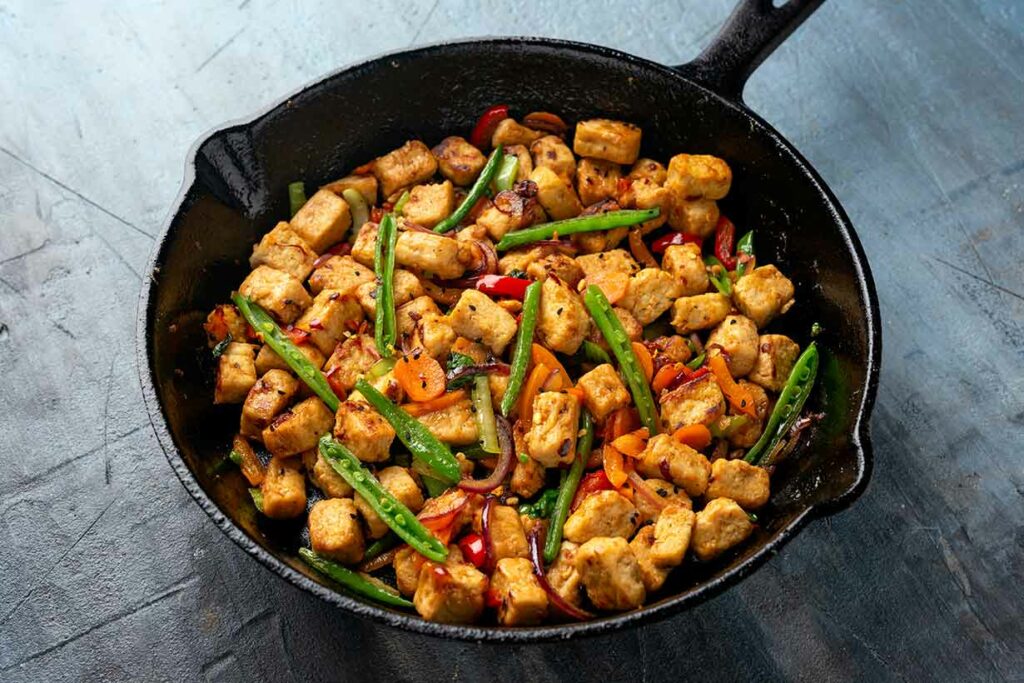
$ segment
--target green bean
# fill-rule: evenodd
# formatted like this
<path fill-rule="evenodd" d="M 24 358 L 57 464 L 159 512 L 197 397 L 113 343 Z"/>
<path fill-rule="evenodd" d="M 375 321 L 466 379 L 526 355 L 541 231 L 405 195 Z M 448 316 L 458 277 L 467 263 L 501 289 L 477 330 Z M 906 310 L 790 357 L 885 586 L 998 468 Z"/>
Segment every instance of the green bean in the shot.
<path fill-rule="evenodd" d="M 398 545 L 401 539 L 393 532 L 390 532 L 375 541 L 366 548 L 363 558 L 363 562 L 367 562 L 379 556 Z"/>
<path fill-rule="evenodd" d="M 477 179 L 462 202 L 453 213 L 435 226 L 434 231 L 440 233 L 444 233 L 456 228 L 474 206 L 487 189 L 498 170 L 503 158 L 503 147 L 500 143 L 492 153 Z"/>
<path fill-rule="evenodd" d="M 331 388 L 326 378 L 318 368 L 314 366 L 265 311 L 256 303 L 236 292 L 232 294 L 232 300 L 243 316 L 264 341 L 298 376 L 332 411 L 336 412 L 341 402 Z"/>
<path fill-rule="evenodd" d="M 288 190 L 290 209 L 290 215 L 293 217 L 302 207 L 307 201 L 303 182 L 299 181 L 288 184 Z"/>
<path fill-rule="evenodd" d="M 483 449 L 495 454 L 500 452 L 498 441 L 496 421 L 492 403 L 488 376 L 484 374 L 477 374 L 473 380 L 473 388 L 471 394 L 472 402 L 474 406 L 479 435 L 479 441 Z"/>
<path fill-rule="evenodd" d="M 731 281 L 727 271 L 722 263 L 715 256 L 708 256 L 703 259 L 705 264 L 708 268 L 708 276 L 714 286 L 722 295 L 731 296 Z"/>
<path fill-rule="evenodd" d="M 447 556 L 447 547 L 430 533 L 408 508 L 383 487 L 379 482 L 344 445 L 336 441 L 329 435 L 324 435 L 319 442 L 319 452 L 391 529 L 415 550 L 429 559 L 442 562 Z"/>
<path fill-rule="evenodd" d="M 389 605 L 401 607 L 413 607 L 413 603 L 401 596 L 391 592 L 354 571 L 337 563 L 320 556 L 308 548 L 299 548 L 299 555 L 309 566 L 359 595 Z"/>
<path fill-rule="evenodd" d="M 564 525 L 583 474 L 586 463 L 590 455 L 594 439 L 594 427 L 592 418 L 588 412 L 584 410 L 581 415 L 581 429 L 583 433 L 577 446 L 576 457 L 559 489 L 558 497 L 551 515 L 548 532 L 544 545 L 543 554 L 545 561 L 549 563 L 553 561 L 557 555 L 561 544 Z"/>
<path fill-rule="evenodd" d="M 348 204 L 350 209 L 353 233 L 357 232 L 365 223 L 369 221 L 369 208 L 365 199 L 361 193 L 353 188 L 348 188 L 342 191 L 342 197 Z"/>
<path fill-rule="evenodd" d="M 500 166 L 494 178 L 494 186 L 497 192 L 503 191 L 511 189 L 515 182 L 518 174 L 519 162 L 518 156 L 512 155 L 507 155 L 502 158 Z"/>
<path fill-rule="evenodd" d="M 513 353 L 508 383 L 502 399 L 500 408 L 503 415 L 507 417 L 515 405 L 522 387 L 530 361 L 533 338 L 538 315 L 541 295 L 542 283 L 538 281 L 532 283 L 526 288 L 519 329 Z"/>
<path fill-rule="evenodd" d="M 428 498 L 434 498 L 439 496 L 450 488 L 451 485 L 439 479 L 434 476 L 432 470 L 421 461 L 417 460 L 412 460 L 410 466 L 419 476 L 421 481 L 426 489 Z M 494 457 L 494 454 L 488 453 L 487 457 Z"/>
<path fill-rule="evenodd" d="M 596 325 L 608 344 L 616 358 L 629 387 L 642 423 L 648 430 L 651 437 L 659 432 L 659 420 L 650 388 L 643 371 L 633 351 L 629 338 L 600 288 L 590 284 L 584 296 L 584 301 Z"/>
<path fill-rule="evenodd" d="M 375 342 L 378 352 L 385 357 L 393 355 L 397 334 L 397 327 L 394 300 L 394 285 L 395 251 L 397 240 L 397 229 L 394 218 L 391 214 L 386 214 L 381 221 L 377 235 L 374 265 L 378 283 L 375 304 L 375 327 L 374 332 Z"/>
<path fill-rule="evenodd" d="M 522 246 L 536 241 L 553 239 L 556 233 L 559 237 L 573 234 L 606 230 L 638 224 L 658 216 L 661 210 L 656 207 L 651 209 L 639 210 L 622 210 L 577 217 L 538 225 L 528 228 L 507 233 L 496 245 L 498 252 Z"/>
<path fill-rule="evenodd" d="M 696 370 L 702 366 L 706 358 L 706 353 L 702 352 L 697 356 L 690 361 L 686 363 L 686 367 L 691 370 Z"/>
<path fill-rule="evenodd" d="M 819 362 L 819 353 L 815 342 L 811 342 L 797 360 L 780 394 L 763 432 L 758 440 L 747 453 L 744 459 L 750 464 L 759 464 L 766 453 L 770 453 L 790 429 L 798 417 L 813 387 Z"/>
<path fill-rule="evenodd" d="M 754 257 L 753 231 L 750 231 L 741 237 L 736 246 L 736 252 L 738 257 L 744 255 L 750 258 Z M 746 271 L 747 264 L 745 259 L 739 259 L 737 264 L 736 271 L 737 277 L 742 277 Z"/>
<path fill-rule="evenodd" d="M 584 358 L 589 362 L 597 364 L 611 364 L 611 359 L 607 352 L 597 344 L 589 340 L 584 340 L 581 347 Z"/>
<path fill-rule="evenodd" d="M 354 387 L 393 427 L 400 441 L 407 447 L 414 457 L 424 462 L 440 480 L 450 483 L 457 483 L 461 477 L 460 465 L 449 448 L 435 437 L 428 428 L 396 405 L 363 379 L 359 379 Z"/>

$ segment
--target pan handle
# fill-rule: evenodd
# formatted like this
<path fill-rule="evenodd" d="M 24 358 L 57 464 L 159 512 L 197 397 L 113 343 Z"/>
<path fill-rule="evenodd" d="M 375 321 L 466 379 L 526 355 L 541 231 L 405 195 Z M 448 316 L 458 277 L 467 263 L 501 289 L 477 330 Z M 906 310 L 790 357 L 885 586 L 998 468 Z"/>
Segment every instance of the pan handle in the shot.
<path fill-rule="evenodd" d="M 778 7 L 773 6 L 773 0 L 741 0 L 710 44 L 691 62 L 674 68 L 690 79 L 728 99 L 741 101 L 743 88 L 749 76 L 801 23 L 821 5 L 824 0 L 789 0 Z"/>

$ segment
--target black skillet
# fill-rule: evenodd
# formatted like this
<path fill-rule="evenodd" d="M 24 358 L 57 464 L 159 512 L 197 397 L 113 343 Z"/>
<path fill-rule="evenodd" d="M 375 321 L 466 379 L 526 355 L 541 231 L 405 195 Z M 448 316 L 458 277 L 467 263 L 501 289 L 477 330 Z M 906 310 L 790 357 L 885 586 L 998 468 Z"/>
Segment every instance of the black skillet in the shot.
<path fill-rule="evenodd" d="M 138 354 L 143 392 L 154 429 L 172 466 L 189 492 L 230 538 L 284 579 L 352 613 L 415 632 L 474 640 L 531 642 L 602 633 L 664 617 L 704 601 L 757 568 L 813 517 L 828 514 L 850 503 L 864 489 L 872 467 L 868 420 L 876 391 L 880 357 L 879 308 L 863 250 L 843 210 L 817 173 L 787 141 L 742 103 L 741 91 L 748 76 L 823 0 L 794 0 L 776 9 L 769 0 L 742 0 L 714 42 L 693 63 L 671 68 L 602 47 L 548 39 L 502 38 L 441 44 L 383 56 L 331 74 L 246 121 L 215 130 L 191 149 L 181 194 L 156 247 L 139 308 Z M 205 314 L 243 280 L 252 244 L 288 210 L 287 183 L 302 178 L 309 188 L 342 176 L 352 168 L 414 137 L 433 144 L 448 134 L 467 133 L 480 112 L 496 103 L 508 103 L 514 114 L 550 109 L 569 121 L 601 116 L 634 122 L 643 128 L 643 155 L 663 160 L 680 151 L 711 153 L 728 160 L 736 179 L 722 209 L 743 230 L 756 229 L 759 263 L 774 262 L 796 282 L 797 305 L 773 327 L 806 344 L 813 321 L 823 326 L 819 344 L 826 351 L 817 388 L 808 405 L 828 415 L 801 449 L 774 473 L 772 502 L 759 513 L 760 525 L 752 539 L 734 554 L 708 565 L 687 564 L 643 609 L 583 623 L 519 629 L 438 624 L 354 598 L 333 588 L 296 558 L 302 524 L 271 523 L 256 517 L 239 474 L 216 475 L 210 466 L 222 458 L 237 423 L 237 407 L 212 406 L 211 363 L 201 328 Z"/>

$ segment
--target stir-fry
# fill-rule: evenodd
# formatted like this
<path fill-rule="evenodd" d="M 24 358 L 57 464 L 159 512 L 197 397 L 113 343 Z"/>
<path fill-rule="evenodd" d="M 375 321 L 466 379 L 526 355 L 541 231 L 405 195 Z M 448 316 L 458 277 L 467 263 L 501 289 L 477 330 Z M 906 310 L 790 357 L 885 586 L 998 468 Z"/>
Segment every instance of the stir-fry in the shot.
<path fill-rule="evenodd" d="M 413 139 L 307 196 L 302 182 L 288 186 L 292 217 L 275 225 L 253 248 L 249 274 L 227 302 L 211 311 L 205 326 L 217 365 L 214 402 L 241 405 L 240 425 L 225 462 L 247 480 L 258 514 L 275 520 L 305 518 L 309 539 L 299 556 L 345 591 L 440 622 L 521 626 L 580 619 L 642 607 L 682 564 L 713 561 L 742 545 L 759 524 L 754 512 L 770 501 L 770 470 L 793 450 L 811 419 L 800 415 L 817 374 L 818 350 L 766 329 L 794 304 L 794 285 L 778 268 L 757 258 L 753 231 L 741 235 L 716 204 L 729 193 L 733 175 L 725 159 L 681 152 L 664 163 L 640 156 L 642 130 L 628 123 L 603 119 L 577 121 L 574 132 L 555 114 L 534 111 L 516 122 L 501 105 L 485 112 L 467 139 L 451 135 L 432 147 Z"/>

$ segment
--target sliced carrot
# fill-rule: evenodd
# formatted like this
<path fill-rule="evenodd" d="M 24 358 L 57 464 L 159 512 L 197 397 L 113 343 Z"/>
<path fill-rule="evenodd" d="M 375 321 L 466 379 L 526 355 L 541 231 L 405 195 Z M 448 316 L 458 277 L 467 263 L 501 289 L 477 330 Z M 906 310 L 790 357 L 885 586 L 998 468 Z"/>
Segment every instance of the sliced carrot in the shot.
<path fill-rule="evenodd" d="M 655 375 L 651 383 L 652 390 L 656 395 L 659 394 L 669 387 L 684 371 L 685 365 L 681 363 L 672 363 L 662 366 Z"/>
<path fill-rule="evenodd" d="M 603 448 L 603 454 L 604 458 L 603 463 L 604 471 L 610 483 L 618 489 L 628 480 L 628 473 L 624 459 L 623 454 L 610 444 L 606 444 Z"/>
<path fill-rule="evenodd" d="M 639 342 L 632 342 L 631 345 L 635 356 L 640 364 L 645 376 L 647 382 L 650 384 L 652 380 L 654 372 L 653 358 L 645 345 Z"/>
<path fill-rule="evenodd" d="M 634 458 L 638 457 L 645 448 L 649 437 L 649 433 L 647 428 L 642 428 L 623 435 L 615 439 L 611 444 L 615 449 L 623 454 Z"/>
<path fill-rule="evenodd" d="M 578 387 L 570 387 L 565 391 L 574 396 L 580 404 L 584 403 L 585 399 L 585 395 L 582 389 Z"/>
<path fill-rule="evenodd" d="M 529 425 L 532 419 L 532 407 L 534 400 L 544 384 L 548 379 L 553 370 L 543 363 L 539 363 L 534 366 L 529 375 L 524 385 L 518 404 L 518 410 L 519 418 L 525 425 Z"/>
<path fill-rule="evenodd" d="M 438 411 L 451 406 L 461 401 L 467 397 L 467 393 L 463 388 L 458 390 L 446 393 L 436 398 L 426 401 L 410 403 L 401 406 L 406 412 L 415 417 Z"/>
<path fill-rule="evenodd" d="M 611 272 L 600 273 L 587 279 L 587 284 L 597 286 L 602 292 L 611 304 L 615 304 L 627 295 L 630 279 L 628 274 L 620 271 L 609 271 Z"/>
<path fill-rule="evenodd" d="M 660 266 L 643 241 L 640 229 L 636 228 L 629 232 L 628 240 L 631 252 L 635 259 L 646 267 L 655 268 Z"/>
<path fill-rule="evenodd" d="M 720 353 L 710 354 L 706 362 L 724 395 L 735 410 L 753 419 L 757 418 L 755 402 L 752 394 L 745 388 L 736 383 L 732 376 L 724 359 Z"/>
<path fill-rule="evenodd" d="M 697 450 L 702 450 L 710 445 L 712 439 L 712 435 L 709 429 L 703 424 L 694 424 L 681 427 L 672 434 L 673 438 L 681 443 Z"/>
<path fill-rule="evenodd" d="M 572 382 L 565 368 L 553 353 L 539 344 L 533 343 L 531 346 L 531 360 L 534 365 L 541 364 L 541 363 L 558 372 L 560 376 L 562 384 L 562 388 L 566 388 L 572 386 Z"/>
<path fill-rule="evenodd" d="M 411 354 L 402 356 L 395 365 L 393 372 L 395 378 L 406 393 L 415 402 L 424 402 L 438 397 L 445 393 L 446 379 L 445 372 L 440 363 L 421 349 L 416 349 Z"/>

